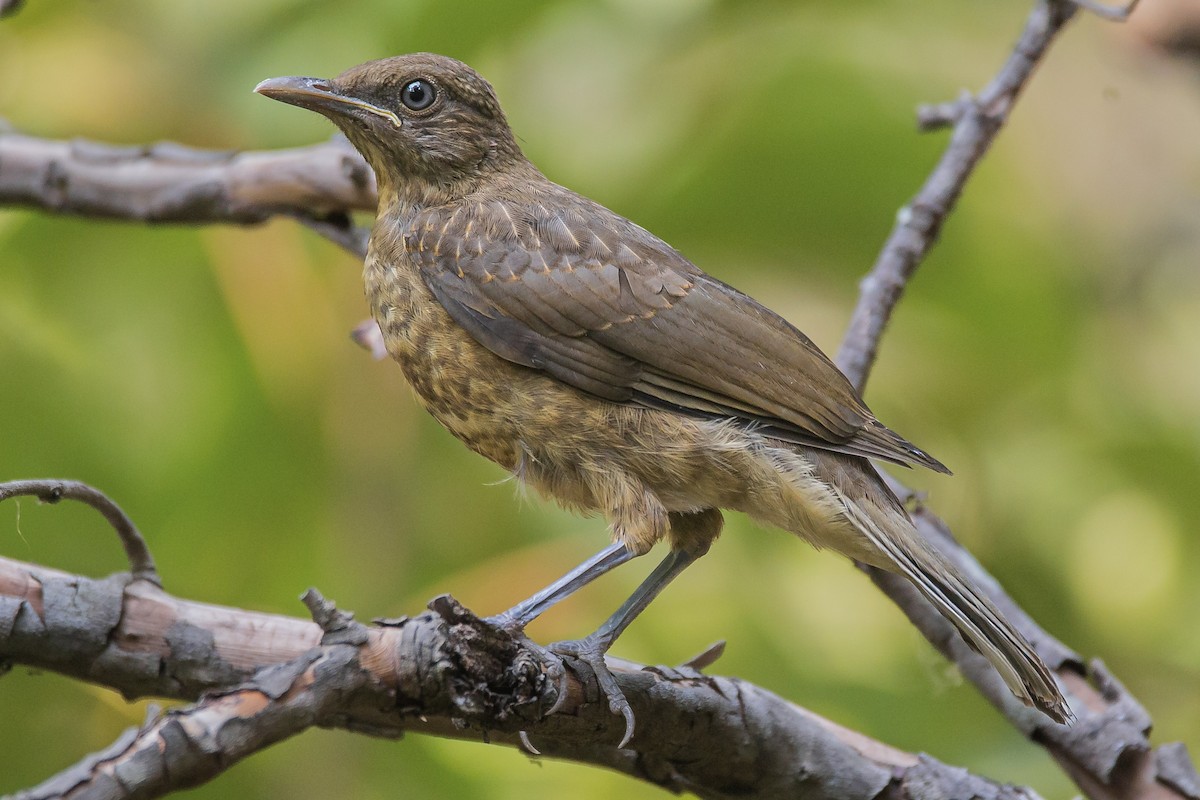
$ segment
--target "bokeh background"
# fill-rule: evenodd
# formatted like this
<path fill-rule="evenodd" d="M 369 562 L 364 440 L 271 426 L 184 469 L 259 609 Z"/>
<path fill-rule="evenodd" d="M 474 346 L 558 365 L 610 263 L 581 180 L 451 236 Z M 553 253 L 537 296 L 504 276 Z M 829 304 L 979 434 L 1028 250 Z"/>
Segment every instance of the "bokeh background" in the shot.
<path fill-rule="evenodd" d="M 983 85 L 1008 53 L 1029 3 L 638 0 L 513 2 L 228 0 L 169 4 L 144 0 L 31 0 L 21 13 L 0 23 L 0 116 L 27 135 L 134 143 L 165 139 L 224 150 L 284 147 L 324 140 L 333 130 L 323 119 L 250 94 L 258 79 L 285 74 L 331 75 L 366 59 L 424 49 L 464 58 L 492 79 L 528 154 L 552 178 L 594 197 L 666 238 L 710 272 L 765 300 L 833 352 L 848 318 L 861 274 L 944 144 L 944 134 L 916 134 L 913 107 Z M 882 419 L 953 466 L 956 476 L 906 475 L 1036 619 L 1085 655 L 1102 657 L 1155 716 L 1155 740 L 1200 742 L 1200 253 L 1200 69 L 1177 46 L 1185 0 L 1150 0 L 1127 27 L 1083 15 L 1059 40 L 912 286 L 888 334 L 866 398 Z M 299 615 L 298 593 L 312 585 L 366 618 L 418 612 L 430 597 L 449 590 L 480 613 L 496 613 L 560 574 L 606 541 L 602 524 L 517 498 L 501 473 L 454 442 L 418 409 L 394 364 L 370 360 L 346 335 L 365 315 L 357 264 L 347 254 L 288 221 L 253 227 L 154 228 L 0 208 L 0 476 L 83 478 L 116 497 L 147 534 L 169 590 L 186 598 Z M 1061 798 L 1074 792 L 1052 763 L 986 706 L 849 563 L 733 517 L 722 540 L 626 633 L 615 653 L 647 662 L 677 663 L 723 637 L 729 650 L 714 669 L 759 683 L 865 734 Z M 663 792 L 595 769 L 529 759 L 508 749 L 412 736 L 398 743 L 315 730 L 240 764 L 194 797 L 663 797 Z M 0 793 L 34 784 L 140 721 L 145 709 L 107 690 L 19 668 L 0 680 Z M 114 539 L 93 513 L 25 502 L 0 506 L 0 553 L 95 576 L 123 567 Z M 588 633 L 645 574 L 651 563 L 623 569 L 538 622 L 531 634 L 545 641 Z"/>

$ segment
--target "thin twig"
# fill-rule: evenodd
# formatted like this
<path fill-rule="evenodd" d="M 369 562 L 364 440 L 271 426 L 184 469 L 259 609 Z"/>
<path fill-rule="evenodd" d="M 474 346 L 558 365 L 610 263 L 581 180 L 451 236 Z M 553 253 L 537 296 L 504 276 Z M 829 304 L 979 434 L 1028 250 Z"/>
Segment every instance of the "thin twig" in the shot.
<path fill-rule="evenodd" d="M 860 295 L 836 360 L 839 367 L 861 391 L 877 355 L 880 338 L 909 280 L 936 240 L 944 220 L 953 209 L 970 174 L 995 139 L 1017 97 L 1058 32 L 1075 12 L 1075 6 L 1063 0 L 1037 0 L 1010 56 L 994 78 L 975 98 L 966 95 L 953 104 L 940 106 L 926 112 L 932 124 L 945 124 L 953 119 L 954 131 L 943 155 L 917 194 L 898 214 L 894 226 L 875 263 L 861 283 Z"/>
<path fill-rule="evenodd" d="M 375 360 L 382 360 L 388 356 L 385 340 L 381 330 L 374 319 L 367 319 L 362 322 L 351 331 L 351 340 L 369 352 Z"/>
<path fill-rule="evenodd" d="M 1043 745 L 1088 796 L 1098 800 L 1125 800 L 1152 797 L 1198 797 L 1188 786 L 1200 786 L 1182 745 L 1155 749 L 1149 743 L 1150 716 L 1098 661 L 1085 666 L 1082 659 L 1043 630 L 1016 605 L 976 560 L 954 540 L 947 526 L 923 505 L 912 516 L 926 538 L 979 584 L 1032 643 L 1063 684 L 1079 717 L 1074 727 L 1052 726 L 1014 699 L 985 660 L 966 645 L 949 623 L 905 581 L 875 568 L 860 565 L 935 646 L 945 654 L 1018 729 Z M 923 107 L 917 116 L 922 129 L 954 126 L 946 151 L 917 195 L 899 214 L 897 222 L 872 270 L 862 282 L 860 298 L 839 353 L 838 364 L 861 390 L 870 372 L 883 331 L 910 278 L 932 245 L 966 182 L 1000 130 L 1018 96 L 1057 33 L 1075 12 L 1074 0 L 1038 0 L 1016 45 L 1002 69 L 976 98 L 966 94 L 951 103 Z M 887 477 L 894 491 L 902 497 L 911 493 L 901 483 Z M 1185 764 L 1182 781 L 1170 777 L 1179 762 Z"/>
<path fill-rule="evenodd" d="M 127 557 L 132 575 L 135 579 L 144 579 L 161 586 L 153 558 L 145 540 L 127 514 L 109 497 L 93 487 L 77 481 L 54 479 L 31 479 L 0 483 L 0 501 L 19 496 L 35 496 L 44 503 L 52 504 L 67 499 L 84 503 L 99 512 L 117 533 Z"/>
<path fill-rule="evenodd" d="M 1110 6 L 1095 0 L 1069 0 L 1079 7 L 1105 19 L 1117 22 L 1122 22 L 1129 18 L 1141 0 L 1130 0 L 1125 6 Z"/>

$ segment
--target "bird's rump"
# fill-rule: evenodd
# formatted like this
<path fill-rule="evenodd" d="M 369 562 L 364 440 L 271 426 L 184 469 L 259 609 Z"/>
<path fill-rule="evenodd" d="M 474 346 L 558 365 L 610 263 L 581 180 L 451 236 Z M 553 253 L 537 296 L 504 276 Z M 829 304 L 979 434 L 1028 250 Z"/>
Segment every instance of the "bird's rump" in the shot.
<path fill-rule="evenodd" d="M 705 274 L 671 247 L 633 223 L 556 185 L 561 195 L 548 202 L 493 200 L 424 210 L 404 237 L 407 254 L 419 265 L 421 277 L 441 305 L 475 340 L 505 360 L 543 371 L 569 385 L 609 401 L 668 409 L 695 416 L 738 419 L 774 438 L 835 451 L 946 471 L 943 465 L 876 421 L 849 382 L 809 338 L 781 317 L 739 291 Z"/>

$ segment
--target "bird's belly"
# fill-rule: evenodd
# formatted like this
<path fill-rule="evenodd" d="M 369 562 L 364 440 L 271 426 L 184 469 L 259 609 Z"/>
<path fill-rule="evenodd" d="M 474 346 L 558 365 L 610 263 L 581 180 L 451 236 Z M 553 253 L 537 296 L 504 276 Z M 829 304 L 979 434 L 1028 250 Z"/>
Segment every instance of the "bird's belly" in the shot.
<path fill-rule="evenodd" d="M 486 349 L 455 323 L 416 276 L 370 263 L 366 271 L 367 296 L 391 356 L 399 363 L 422 405 L 446 428 L 471 449 L 504 467 L 537 491 L 575 509 L 607 511 L 604 484 L 638 482 L 659 492 L 670 510 L 691 510 L 705 507 L 704 496 L 712 487 L 704 486 L 692 446 L 682 427 L 665 415 L 669 425 L 646 425 L 644 410 L 624 407 L 594 398 L 562 384 L 542 372 L 508 362 Z"/>

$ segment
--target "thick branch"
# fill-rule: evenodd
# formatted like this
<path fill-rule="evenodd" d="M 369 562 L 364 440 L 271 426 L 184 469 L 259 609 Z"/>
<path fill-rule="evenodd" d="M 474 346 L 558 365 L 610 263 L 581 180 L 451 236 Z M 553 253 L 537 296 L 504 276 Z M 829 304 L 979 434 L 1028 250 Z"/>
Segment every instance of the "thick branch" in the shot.
<path fill-rule="evenodd" d="M 375 177 L 357 152 L 341 138 L 304 148 L 244 153 L 195 149 L 172 143 L 125 147 L 80 140 L 66 141 L 45 140 L 10 132 L 0 132 L 0 205 L 24 205 L 55 213 L 156 223 L 217 223 L 256 224 L 276 215 L 291 216 L 355 253 L 365 253 L 366 232 L 351 224 L 349 212 L 376 210 Z"/>
<path fill-rule="evenodd" d="M 236 760 L 316 724 L 393 738 L 406 731 L 516 745 L 523 729 L 540 753 L 610 768 L 675 791 L 689 791 L 706 798 L 1034 798 L 1033 792 L 980 778 L 925 757 L 902 752 L 837 725 L 744 681 L 702 675 L 694 669 L 615 664 L 618 682 L 638 713 L 639 729 L 628 749 L 615 748 L 625 726 L 572 667 L 562 684 L 548 678 L 559 664 L 541 648 L 490 627 L 447 597 L 433 601 L 430 612 L 413 619 L 367 628 L 361 644 L 322 642 L 322 629 L 312 622 L 174 599 L 155 584 L 120 575 L 98 580 L 0 558 L 0 653 L 7 659 L 110 686 L 128 697 L 155 696 L 191 700 L 216 689 L 193 707 L 168 713 L 22 796 L 27 798 L 157 796 L 213 777 Z M 541 717 L 565 691 L 559 714 Z"/>
<path fill-rule="evenodd" d="M 206 694 L 203 700 L 189 708 L 171 711 L 160 718 L 148 720 L 144 728 L 127 730 L 114 744 L 102 752 L 90 755 L 37 787 L 17 794 L 13 800 L 48 800 L 68 797 L 92 800 L 159 797 L 177 789 L 193 787 L 216 777 L 235 763 L 269 745 L 307 729 L 345 703 L 344 693 L 358 691 L 372 676 L 356 664 L 356 649 L 344 645 L 308 651 L 290 662 L 261 670 L 245 685 Z"/>

